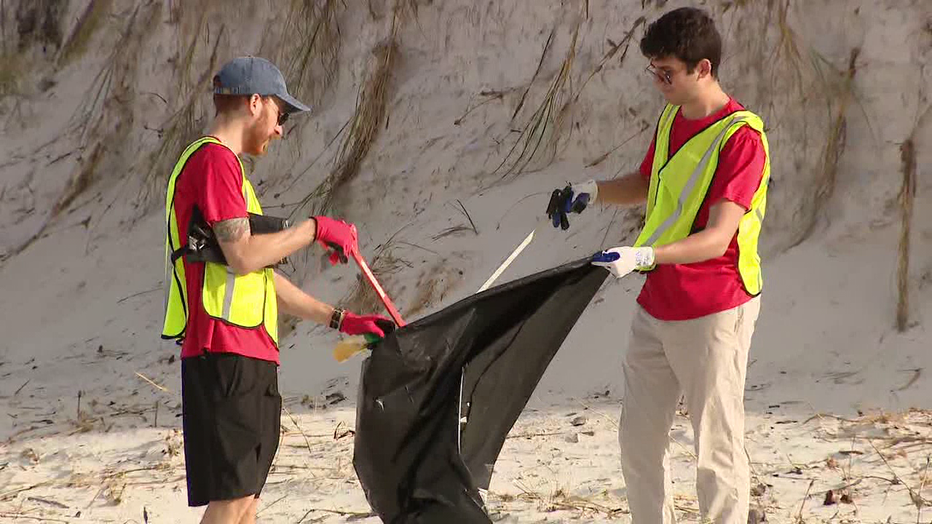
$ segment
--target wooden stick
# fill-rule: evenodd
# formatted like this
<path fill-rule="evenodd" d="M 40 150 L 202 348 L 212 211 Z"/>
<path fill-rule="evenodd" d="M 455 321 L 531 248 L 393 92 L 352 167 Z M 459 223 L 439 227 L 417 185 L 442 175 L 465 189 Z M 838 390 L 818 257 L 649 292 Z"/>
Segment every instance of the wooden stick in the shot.
<path fill-rule="evenodd" d="M 311 512 L 321 512 L 335 514 L 342 516 L 359 517 L 366 517 L 373 516 L 373 512 L 361 512 L 351 511 L 335 510 L 319 508 L 310 508 L 307 512 L 302 518 L 299 522 L 303 521 Z"/>
<path fill-rule="evenodd" d="M 930 503 L 922 497 L 921 494 L 913 490 L 895 471 L 889 463 L 886 458 L 868 437 L 868 442 L 881 459 L 884 464 L 889 470 L 894 477 L 894 480 L 898 483 L 906 487 L 909 493 L 911 501 L 918 507 L 921 505 L 927 505 Z"/>
<path fill-rule="evenodd" d="M 38 502 L 57 507 L 63 509 L 67 509 L 70 507 L 65 504 L 49 499 L 39 497 L 29 496 L 27 500 Z"/>
<path fill-rule="evenodd" d="M 22 386 L 21 386 L 14 392 L 13 396 L 15 396 L 29 383 L 31 379 L 27 379 Z"/>
<path fill-rule="evenodd" d="M 156 383 L 139 372 L 135 372 L 135 374 L 154 387 L 166 393 L 171 393 L 171 391 L 164 387 Z"/>
<path fill-rule="evenodd" d="M 567 431 L 557 431 L 555 432 L 526 433 L 521 434 L 509 435 L 505 439 L 529 438 L 538 437 L 555 436 L 562 435 L 568 433 Z"/>
<path fill-rule="evenodd" d="M 289 410 L 283 405 L 282 408 L 284 411 L 295 425 L 298 430 L 303 437 L 308 451 L 309 455 L 312 454 L 311 446 L 308 437 L 303 430 Z M 312 472 L 312 476 L 317 477 L 317 475 Z"/>
<path fill-rule="evenodd" d="M 810 494 L 812 486 L 813 486 L 815 481 L 813 478 L 810 482 L 805 495 L 803 499 L 798 513 L 796 518 L 796 522 L 804 522 L 802 517 L 805 505 L 806 502 Z"/>
<path fill-rule="evenodd" d="M 522 242 L 496 270 L 478 290 L 477 294 L 489 288 L 497 279 L 510 265 L 515 259 L 527 246 L 533 239 L 536 232 L 536 227 L 525 238 Z"/>
<path fill-rule="evenodd" d="M 257 516 L 263 512 L 265 510 L 273 506 L 288 496 L 288 494 L 285 494 L 285 495 L 276 500 L 260 509 L 256 514 Z"/>
<path fill-rule="evenodd" d="M 901 145 L 901 158 L 903 166 L 903 179 L 900 197 L 901 212 L 901 231 L 898 249 L 898 260 L 897 279 L 898 299 L 896 313 L 896 326 L 899 332 L 905 332 L 909 326 L 909 272 L 911 225 L 913 206 L 916 190 L 916 154 L 913 139 L 909 138 Z"/>
<path fill-rule="evenodd" d="M 26 491 L 30 490 L 47 485 L 50 482 L 43 482 L 21 488 L 19 488 L 9 491 L 0 494 L 0 501 L 5 500 L 11 496 Z"/>
<path fill-rule="evenodd" d="M 43 516 L 39 517 L 21 513 L 0 513 L 0 517 L 14 519 L 29 519 L 38 521 L 43 522 L 56 522 L 67 523 L 70 521 L 66 520 L 47 517 Z"/>

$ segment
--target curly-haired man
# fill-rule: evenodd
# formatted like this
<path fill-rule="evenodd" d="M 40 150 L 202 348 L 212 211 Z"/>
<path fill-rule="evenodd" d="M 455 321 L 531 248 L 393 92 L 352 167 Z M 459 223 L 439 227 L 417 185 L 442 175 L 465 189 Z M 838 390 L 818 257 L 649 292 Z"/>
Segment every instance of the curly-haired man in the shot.
<path fill-rule="evenodd" d="M 698 499 L 703 522 L 745 524 L 749 508 L 749 465 L 744 446 L 744 389 L 749 348 L 759 311 L 762 284 L 758 239 L 764 215 L 770 168 L 768 144 L 761 119 L 724 92 L 718 81 L 723 44 L 712 19 L 700 9 L 682 8 L 668 12 L 650 25 L 639 47 L 650 63 L 647 69 L 667 103 L 660 116 L 654 137 L 639 171 L 614 180 L 575 184 L 564 190 L 557 206 L 548 207 L 556 226 L 568 227 L 565 213 L 580 212 L 592 201 L 620 205 L 647 204 L 645 225 L 633 246 L 616 247 L 595 255 L 593 263 L 608 268 L 617 278 L 638 270 L 648 275 L 639 297 L 624 365 L 625 390 L 619 435 L 622 467 L 632 519 L 637 524 L 674 522 L 672 492 L 668 458 L 669 434 L 679 398 L 683 394 L 695 434 Z"/>

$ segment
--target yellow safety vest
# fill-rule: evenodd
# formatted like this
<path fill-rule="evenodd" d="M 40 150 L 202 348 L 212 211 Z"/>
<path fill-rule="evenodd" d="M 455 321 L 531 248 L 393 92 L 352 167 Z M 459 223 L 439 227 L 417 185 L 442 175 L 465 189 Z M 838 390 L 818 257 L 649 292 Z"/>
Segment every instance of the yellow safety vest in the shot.
<path fill-rule="evenodd" d="M 696 216 L 705 198 L 718 164 L 721 149 L 730 137 L 742 126 L 749 126 L 760 134 L 766 157 L 762 180 L 752 199 L 750 208 L 740 221 L 737 236 L 739 252 L 738 268 L 745 288 L 751 295 L 759 295 L 763 285 L 758 246 L 758 242 L 766 207 L 766 198 L 770 172 L 769 147 L 762 120 L 752 112 L 744 110 L 733 113 L 716 122 L 690 139 L 670 158 L 669 151 L 671 131 L 679 106 L 667 105 L 662 114 L 657 129 L 644 228 L 634 246 L 662 246 L 684 239 L 691 233 Z"/>
<path fill-rule="evenodd" d="M 277 304 L 273 270 L 266 268 L 243 275 L 237 275 L 227 266 L 207 261 L 204 265 L 204 274 L 202 292 L 202 306 L 208 315 L 232 325 L 247 328 L 257 328 L 263 326 L 275 344 L 278 345 Z M 190 305 L 187 298 L 184 262 L 180 256 L 172 263 L 171 254 L 181 247 L 181 236 L 174 207 L 174 201 L 176 182 L 188 159 L 202 146 L 209 143 L 223 145 L 220 141 L 210 137 L 203 137 L 189 145 L 184 151 L 175 166 L 168 183 L 166 206 L 166 280 L 168 285 L 162 339 L 182 338 L 185 333 Z M 242 189 L 249 213 L 262 214 L 261 207 L 240 161 L 241 172 L 243 177 Z"/>

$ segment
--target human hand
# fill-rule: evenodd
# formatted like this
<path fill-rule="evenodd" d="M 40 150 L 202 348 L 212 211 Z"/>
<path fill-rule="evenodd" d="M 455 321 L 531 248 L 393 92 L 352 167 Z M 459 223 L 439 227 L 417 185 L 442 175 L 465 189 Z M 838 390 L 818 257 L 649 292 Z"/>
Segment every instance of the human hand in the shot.
<path fill-rule="evenodd" d="M 348 263 L 348 257 L 358 250 L 358 240 L 356 228 L 353 224 L 323 216 L 314 217 L 316 224 L 316 241 L 330 252 L 329 260 L 334 266 L 337 262 Z"/>
<path fill-rule="evenodd" d="M 389 319 L 383 316 L 377 315 L 357 315 L 351 312 L 345 312 L 339 327 L 339 331 L 348 335 L 373 335 L 379 338 L 383 338 L 395 329 L 395 324 Z"/>
<path fill-rule="evenodd" d="M 641 269 L 648 268 L 654 265 L 654 250 L 650 247 L 625 247 L 618 247 L 597 253 L 593 257 L 591 264 L 607 268 L 616 278 L 620 278 L 637 269 Z"/>
<path fill-rule="evenodd" d="M 598 185 L 593 179 L 582 183 L 568 185 L 563 189 L 557 189 L 553 191 L 547 209 L 547 215 L 552 221 L 554 227 L 561 227 L 564 231 L 570 226 L 566 215 L 571 212 L 580 214 L 588 205 L 596 200 L 598 193 Z"/>

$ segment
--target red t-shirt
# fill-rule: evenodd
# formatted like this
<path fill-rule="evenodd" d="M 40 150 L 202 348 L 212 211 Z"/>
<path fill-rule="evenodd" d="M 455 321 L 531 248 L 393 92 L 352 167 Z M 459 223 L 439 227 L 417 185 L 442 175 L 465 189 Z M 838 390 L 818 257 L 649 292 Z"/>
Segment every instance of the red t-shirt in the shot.
<path fill-rule="evenodd" d="M 232 151 L 221 145 L 208 143 L 200 147 L 188 160 L 176 182 L 174 203 L 177 220 L 182 241 L 186 241 L 186 233 L 193 206 L 197 205 L 205 219 L 211 226 L 218 221 L 247 217 L 247 206 L 242 190 L 242 176 L 239 160 Z M 233 353 L 253 358 L 279 363 L 279 352 L 263 326 L 253 329 L 234 326 L 209 316 L 205 310 L 202 301 L 202 289 L 205 263 L 190 263 L 184 260 L 188 302 L 188 320 L 181 354 L 182 358 L 200 355 L 204 352 L 221 353 Z"/>
<path fill-rule="evenodd" d="M 667 321 L 694 319 L 740 306 L 752 298 L 744 287 L 738 268 L 737 232 L 723 256 L 692 264 L 661 264 L 650 270 L 637 302 L 650 314 L 656 318 Z M 749 126 L 743 126 L 729 138 L 721 151 L 718 165 L 705 199 L 698 212 L 692 232 L 702 230 L 707 225 L 711 206 L 725 200 L 739 204 L 748 211 L 754 194 L 760 186 L 766 158 L 760 135 Z M 674 119 L 670 140 L 670 155 L 674 154 L 686 141 L 715 122 L 734 112 L 745 108 L 731 98 L 727 105 L 718 112 L 703 119 L 687 120 L 679 111 Z M 653 140 L 639 170 L 641 175 L 650 180 L 655 144 Z"/>

